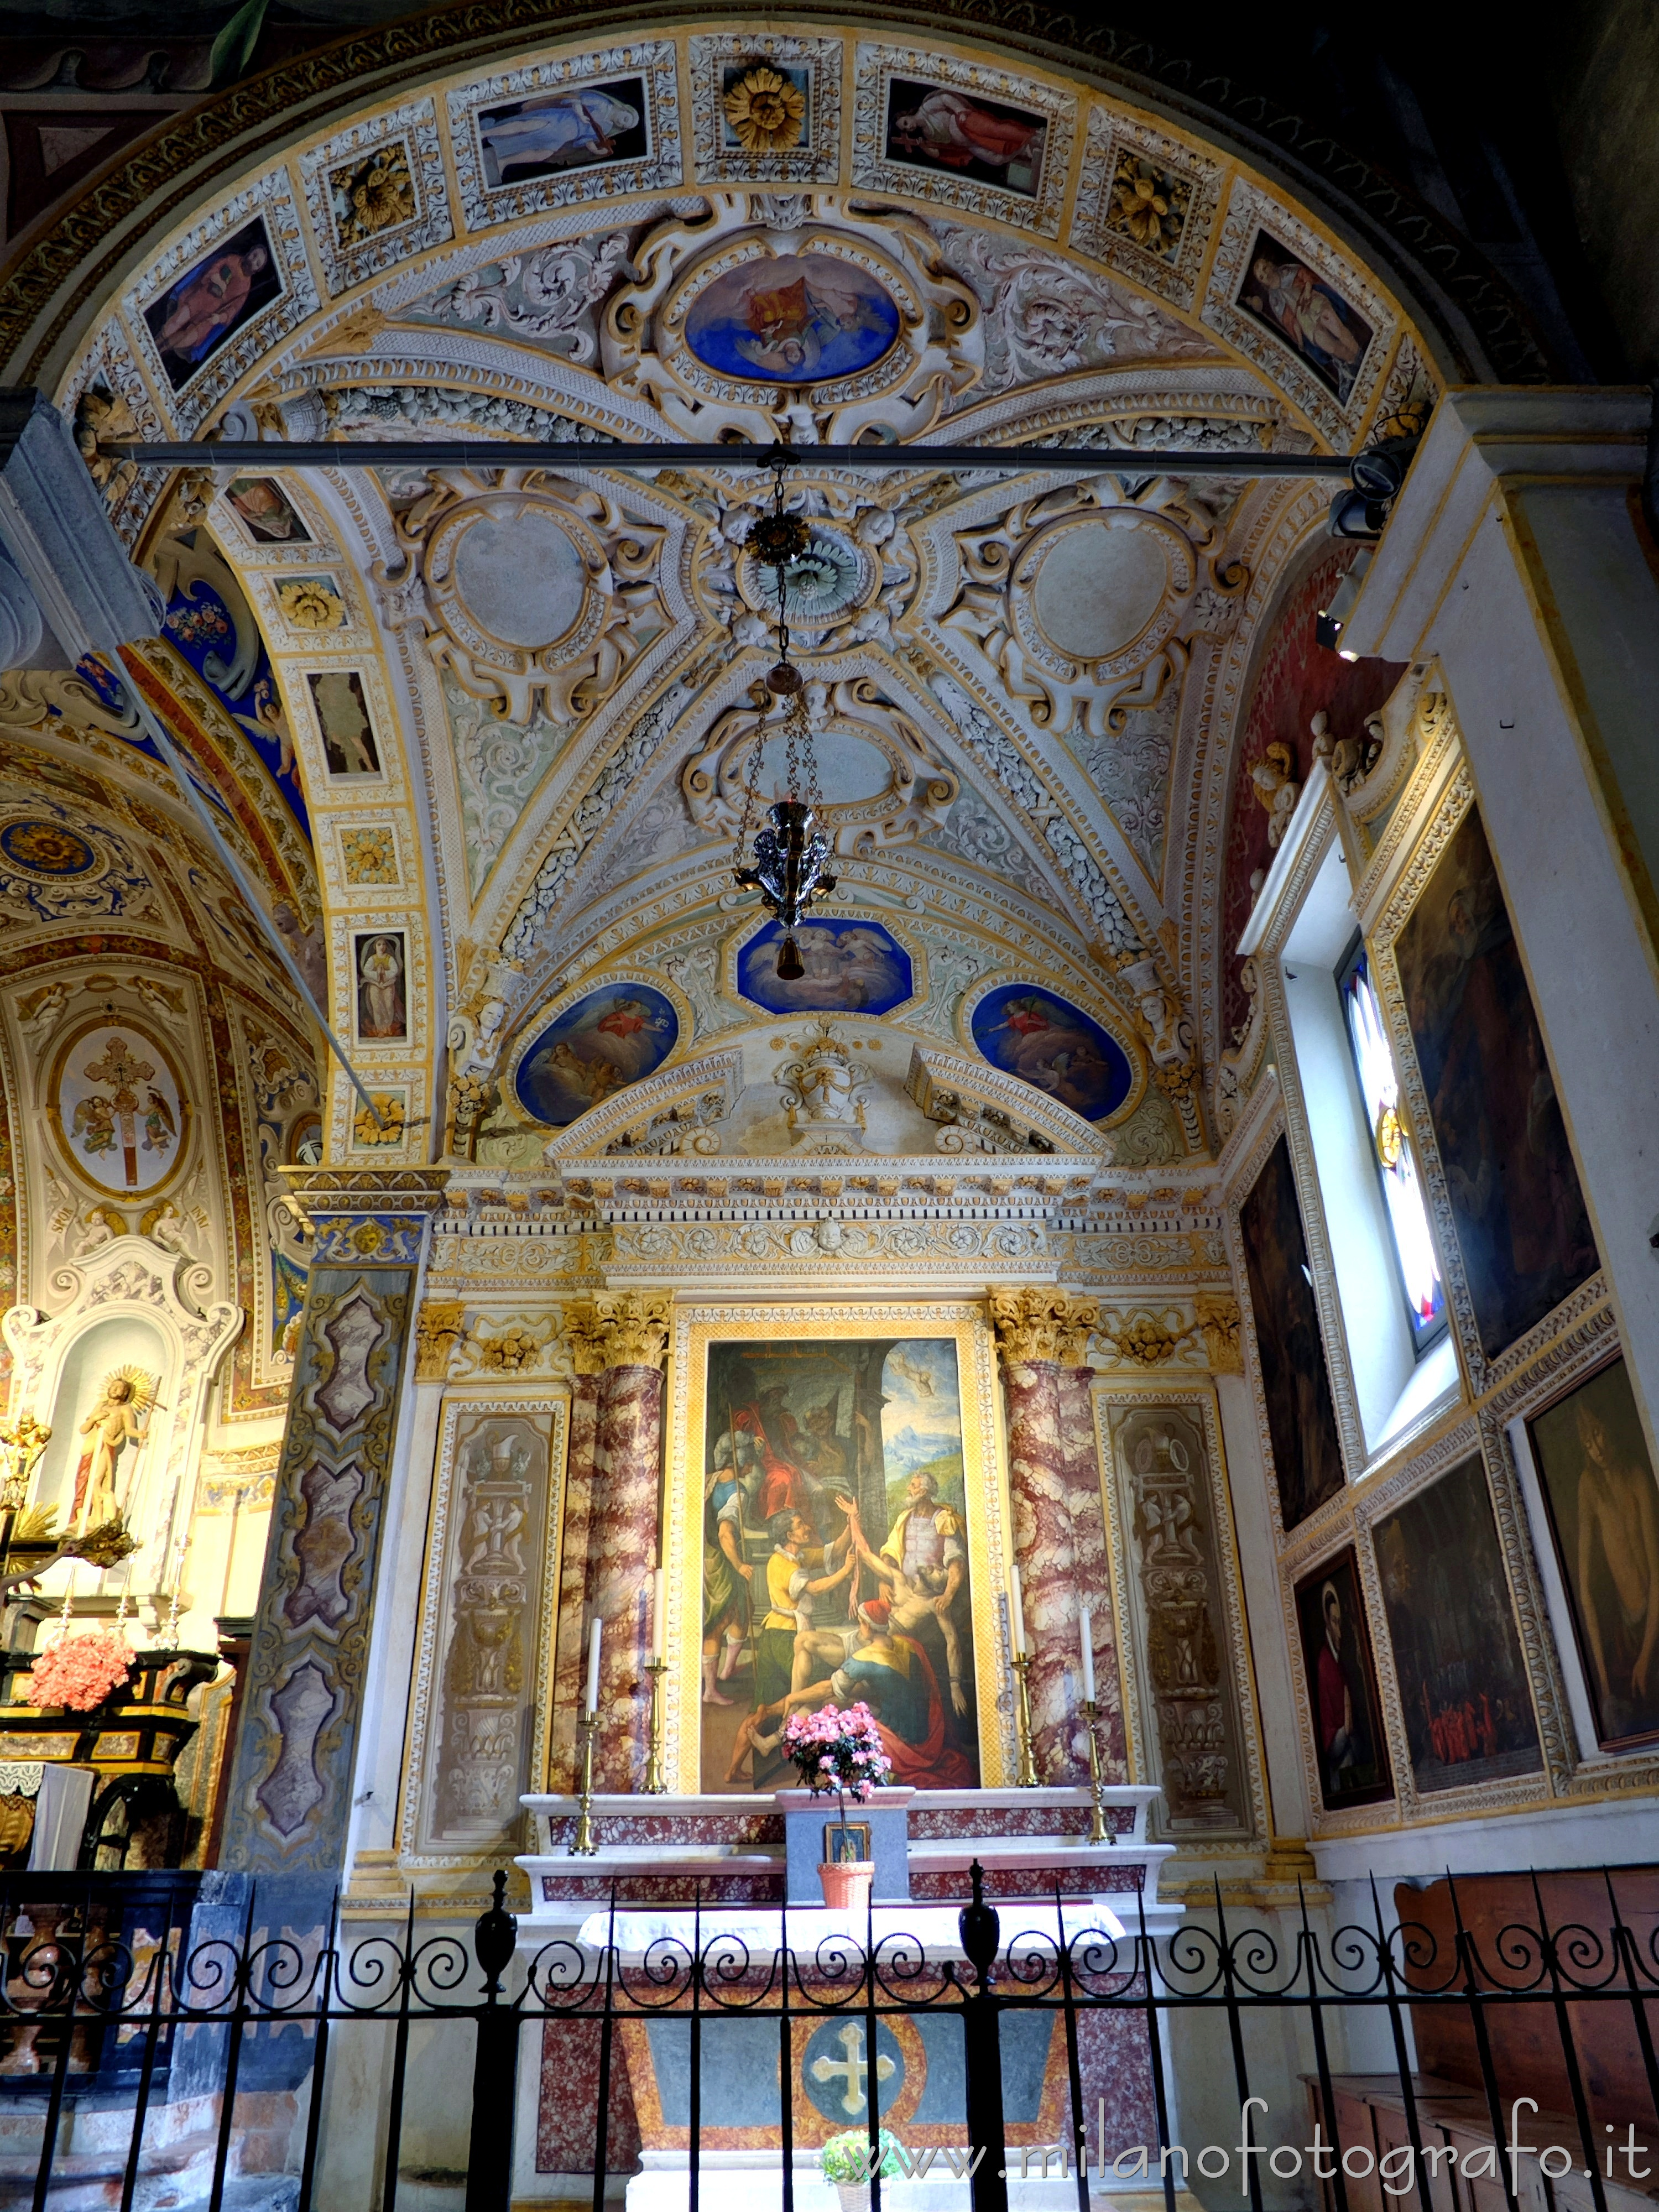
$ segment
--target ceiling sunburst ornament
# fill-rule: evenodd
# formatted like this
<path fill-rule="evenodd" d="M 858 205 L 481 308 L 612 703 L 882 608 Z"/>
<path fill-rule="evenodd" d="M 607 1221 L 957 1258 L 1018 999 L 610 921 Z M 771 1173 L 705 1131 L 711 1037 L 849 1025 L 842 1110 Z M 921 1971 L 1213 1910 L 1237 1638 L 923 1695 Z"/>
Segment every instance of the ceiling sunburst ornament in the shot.
<path fill-rule="evenodd" d="M 806 105 L 803 94 L 776 70 L 761 64 L 749 70 L 725 93 L 722 104 L 727 122 L 745 153 L 754 155 L 787 151 L 801 142 Z"/>

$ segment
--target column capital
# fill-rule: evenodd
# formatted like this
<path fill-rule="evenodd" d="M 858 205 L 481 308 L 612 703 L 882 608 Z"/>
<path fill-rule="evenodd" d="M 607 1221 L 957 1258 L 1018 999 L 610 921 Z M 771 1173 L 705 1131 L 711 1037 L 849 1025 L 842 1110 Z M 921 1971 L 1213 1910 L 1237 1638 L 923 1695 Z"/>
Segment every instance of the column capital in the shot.
<path fill-rule="evenodd" d="M 619 1292 L 599 1292 L 590 1300 L 566 1309 L 565 1334 L 572 1350 L 574 1369 L 577 1375 L 596 1374 L 614 1367 L 637 1365 L 660 1370 L 665 1361 L 670 1335 L 673 1297 L 672 1291 L 629 1291 Z"/>
<path fill-rule="evenodd" d="M 1090 1334 L 1099 1323 L 1098 1301 L 1073 1296 L 1056 1288 L 1028 1287 L 989 1290 L 987 1301 L 988 1311 L 1005 1364 L 1028 1364 L 1037 1361 L 1078 1367 L 1086 1364 Z"/>
<path fill-rule="evenodd" d="M 352 1166 L 349 1167 L 285 1166 L 277 1170 L 288 1183 L 289 1201 L 316 1237 L 315 1260 L 331 1264 L 412 1264 L 417 1261 L 427 1224 L 441 1200 L 449 1170 L 442 1168 Z"/>

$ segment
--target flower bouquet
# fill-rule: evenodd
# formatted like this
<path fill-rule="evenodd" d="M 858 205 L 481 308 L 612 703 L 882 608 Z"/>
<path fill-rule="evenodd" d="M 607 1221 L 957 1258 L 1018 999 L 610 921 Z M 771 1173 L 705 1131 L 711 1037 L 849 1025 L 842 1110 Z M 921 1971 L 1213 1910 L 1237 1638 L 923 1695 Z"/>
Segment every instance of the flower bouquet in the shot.
<path fill-rule="evenodd" d="M 793 1712 L 785 1724 L 781 1743 L 805 1784 L 815 1795 L 836 1791 L 844 1828 L 847 1798 L 866 1803 L 891 1771 L 891 1763 L 882 1747 L 878 1726 L 866 1704 L 861 1701 L 844 1709 L 830 1703 L 814 1713 Z M 844 1850 L 833 1862 L 820 1864 L 819 1872 L 826 1905 L 836 1909 L 850 1910 L 866 1901 L 874 1870 L 873 1860 L 845 1857 Z"/>
<path fill-rule="evenodd" d="M 125 1637 L 115 1630 L 96 1630 L 82 1635 L 62 1635 L 36 1657 L 25 1685 L 26 1701 L 37 1707 L 62 1708 L 78 1712 L 89 1712 L 104 1703 L 130 1680 L 135 1656 Z"/>
<path fill-rule="evenodd" d="M 886 2128 L 879 2129 L 878 2145 L 872 2148 L 866 2128 L 848 2130 L 829 2138 L 819 2151 L 822 2177 L 837 2189 L 843 2212 L 868 2212 L 871 2176 L 878 2163 L 884 2179 L 902 2170 L 894 2154 L 899 2147 L 896 2137 Z"/>

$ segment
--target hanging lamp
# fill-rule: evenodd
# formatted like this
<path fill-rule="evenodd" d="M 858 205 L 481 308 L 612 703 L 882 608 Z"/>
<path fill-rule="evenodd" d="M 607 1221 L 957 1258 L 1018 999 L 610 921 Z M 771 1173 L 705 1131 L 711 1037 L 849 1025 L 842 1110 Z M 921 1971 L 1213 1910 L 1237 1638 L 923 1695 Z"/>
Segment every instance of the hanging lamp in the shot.
<path fill-rule="evenodd" d="M 837 878 L 825 872 L 831 857 L 830 842 L 817 825 L 822 801 L 814 738 L 806 710 L 802 675 L 791 660 L 787 605 L 789 573 L 807 551 L 811 537 L 805 520 L 784 510 L 784 462 L 776 466 L 773 510 L 756 525 L 749 539 L 759 561 L 774 572 L 778 610 L 779 659 L 763 680 L 771 702 L 783 706 L 780 721 L 769 722 L 769 703 L 755 724 L 753 748 L 744 779 L 744 806 L 733 858 L 734 881 L 742 889 L 759 889 L 763 906 L 778 919 L 784 931 L 775 968 L 780 980 L 794 980 L 805 972 L 793 931 L 816 899 L 836 890 Z M 787 796 L 764 805 L 764 819 L 756 827 L 756 814 L 764 803 L 758 787 L 767 741 L 775 733 L 785 737 Z"/>

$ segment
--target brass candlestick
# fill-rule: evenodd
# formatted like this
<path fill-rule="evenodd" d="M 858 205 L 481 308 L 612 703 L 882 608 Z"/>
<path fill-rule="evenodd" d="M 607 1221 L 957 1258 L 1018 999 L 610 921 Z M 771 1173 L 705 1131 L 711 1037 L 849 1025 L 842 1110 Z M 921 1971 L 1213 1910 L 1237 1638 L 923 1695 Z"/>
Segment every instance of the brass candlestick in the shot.
<path fill-rule="evenodd" d="M 653 1658 L 647 1666 L 646 1671 L 651 1678 L 648 1753 L 643 1788 L 645 1794 L 664 1794 L 666 1789 L 661 1755 L 662 1733 L 662 1679 L 667 1671 L 667 1662 L 660 1658 Z"/>
<path fill-rule="evenodd" d="M 1022 1787 L 1037 1787 L 1038 1778 L 1034 1762 L 1032 1741 L 1032 1720 L 1028 1678 L 1030 1658 L 1029 1653 L 1012 1656 L 1011 1662 L 1018 1678 L 1017 1716 L 1019 1761 L 1017 1785 Z"/>
<path fill-rule="evenodd" d="M 582 1769 L 576 1830 L 569 1848 L 571 1856 L 595 1856 L 597 1850 L 591 1814 L 594 1743 L 599 1721 L 597 1711 L 587 1711 L 580 1715 L 579 1729 L 583 1739 Z"/>
<path fill-rule="evenodd" d="M 1115 1832 L 1109 1830 L 1104 1819 L 1103 1782 L 1096 1724 L 1099 1708 L 1096 1700 L 1081 1700 L 1079 1710 L 1085 1719 L 1087 1731 L 1092 1808 L 1091 1826 L 1087 1840 L 1091 1845 L 1115 1843 Z"/>

